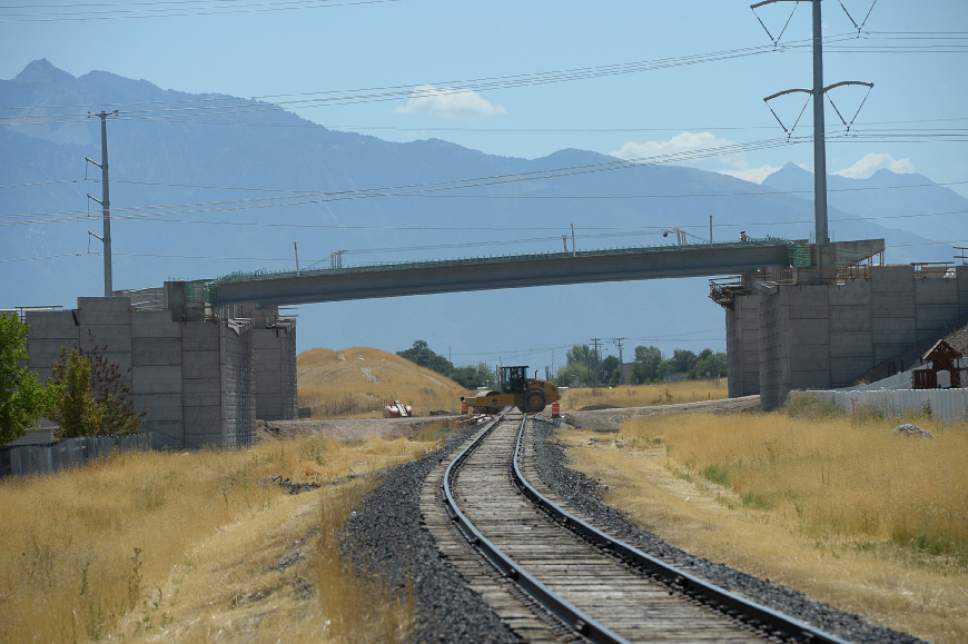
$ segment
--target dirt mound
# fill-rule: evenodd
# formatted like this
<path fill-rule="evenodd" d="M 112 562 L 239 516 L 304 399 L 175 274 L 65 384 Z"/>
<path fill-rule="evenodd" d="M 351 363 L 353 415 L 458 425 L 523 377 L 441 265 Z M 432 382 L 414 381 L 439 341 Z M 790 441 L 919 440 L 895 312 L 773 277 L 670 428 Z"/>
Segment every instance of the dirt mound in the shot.
<path fill-rule="evenodd" d="M 418 416 L 428 415 L 432 409 L 459 410 L 459 397 L 467 392 L 455 382 L 433 371 L 420 367 L 397 355 L 366 347 L 355 347 L 342 350 L 314 349 L 301 353 L 297 359 L 299 407 L 311 407 L 313 418 L 336 417 L 381 417 L 384 401 L 400 400 L 413 406 L 414 414 Z"/>

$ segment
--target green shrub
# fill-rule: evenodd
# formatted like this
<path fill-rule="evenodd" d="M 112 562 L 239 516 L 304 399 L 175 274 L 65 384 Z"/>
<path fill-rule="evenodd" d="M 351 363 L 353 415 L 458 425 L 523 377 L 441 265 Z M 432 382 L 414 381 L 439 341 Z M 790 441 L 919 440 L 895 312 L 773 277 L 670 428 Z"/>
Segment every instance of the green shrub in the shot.
<path fill-rule="evenodd" d="M 131 434 L 139 429 L 142 415 L 135 412 L 132 407 L 130 390 L 118 366 L 108 361 L 97 348 L 89 354 L 74 349 L 63 353 L 53 366 L 49 386 L 49 417 L 60 425 L 59 437 L 66 438 L 84 436 L 98 436 Z"/>
<path fill-rule="evenodd" d="M 715 464 L 711 464 L 702 470 L 701 474 L 708 480 L 714 483 L 724 486 L 728 485 L 729 479 L 727 469 L 723 466 Z"/>
<path fill-rule="evenodd" d="M 99 348 L 86 355 L 91 365 L 91 385 L 95 401 L 100 408 L 101 417 L 98 435 L 123 435 L 136 432 L 140 428 L 142 415 L 134 412 L 131 397 L 131 391 L 125 376 L 118 365 L 107 360 Z"/>
<path fill-rule="evenodd" d="M 91 362 L 80 351 L 74 349 L 70 351 L 64 350 L 53 366 L 49 384 L 50 396 L 49 417 L 60 426 L 59 437 L 66 438 L 96 435 L 101 422 L 101 409 L 95 402 L 91 384 Z"/>
<path fill-rule="evenodd" d="M 807 393 L 791 393 L 784 410 L 788 416 L 795 418 L 814 419 L 818 420 L 845 416 L 846 413 L 834 403 Z"/>
<path fill-rule="evenodd" d="M 34 375 L 25 365 L 28 358 L 26 343 L 27 335 L 27 327 L 14 314 L 0 314 L 0 444 L 17 439 L 28 429 L 32 427 L 44 410 L 46 399 L 45 392 Z"/>

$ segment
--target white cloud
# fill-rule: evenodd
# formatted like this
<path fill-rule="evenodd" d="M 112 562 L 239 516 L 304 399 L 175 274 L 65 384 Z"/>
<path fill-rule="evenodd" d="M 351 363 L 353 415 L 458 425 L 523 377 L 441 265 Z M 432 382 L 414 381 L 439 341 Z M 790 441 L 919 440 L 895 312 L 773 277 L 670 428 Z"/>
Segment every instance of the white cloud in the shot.
<path fill-rule="evenodd" d="M 742 180 L 760 184 L 769 176 L 781 169 L 782 167 L 768 164 L 757 167 L 738 170 L 722 170 L 719 172 Z"/>
<path fill-rule="evenodd" d="M 611 152 L 612 156 L 627 160 L 635 160 L 662 155 L 675 154 L 692 151 L 702 148 L 717 147 L 734 144 L 732 140 L 718 137 L 708 132 L 690 132 L 686 131 L 676 135 L 670 139 L 663 141 L 650 140 L 644 141 L 630 141 L 625 143 L 619 148 Z"/>
<path fill-rule="evenodd" d="M 506 113 L 505 107 L 490 102 L 473 90 L 441 87 L 437 87 L 428 84 L 416 87 L 412 92 L 406 103 L 398 108 L 397 112 L 406 113 L 426 112 L 446 118 L 462 118 L 485 117 L 502 115 Z"/>
<path fill-rule="evenodd" d="M 840 176 L 856 179 L 867 179 L 880 169 L 887 169 L 896 174 L 912 174 L 916 168 L 910 159 L 895 159 L 892 155 L 885 153 L 869 153 L 848 167 L 834 173 Z"/>
<path fill-rule="evenodd" d="M 723 147 L 734 145 L 736 141 L 718 136 L 709 132 L 694 132 L 684 131 L 666 140 L 629 141 L 609 154 L 630 161 L 645 160 L 659 156 L 681 154 L 703 149 Z M 693 160 L 671 161 L 676 164 L 697 166 L 744 180 L 760 183 L 771 174 L 781 169 L 777 166 L 767 164 L 752 168 L 742 151 L 721 156 L 715 156 Z"/>

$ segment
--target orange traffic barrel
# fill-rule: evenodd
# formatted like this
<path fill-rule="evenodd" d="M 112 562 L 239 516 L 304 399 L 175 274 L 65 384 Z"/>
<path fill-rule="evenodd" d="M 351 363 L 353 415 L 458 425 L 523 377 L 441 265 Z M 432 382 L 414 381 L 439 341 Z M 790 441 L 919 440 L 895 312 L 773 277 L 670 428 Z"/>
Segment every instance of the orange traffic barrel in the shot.
<path fill-rule="evenodd" d="M 551 414 L 552 418 L 560 418 L 560 404 L 557 400 L 551 404 Z"/>

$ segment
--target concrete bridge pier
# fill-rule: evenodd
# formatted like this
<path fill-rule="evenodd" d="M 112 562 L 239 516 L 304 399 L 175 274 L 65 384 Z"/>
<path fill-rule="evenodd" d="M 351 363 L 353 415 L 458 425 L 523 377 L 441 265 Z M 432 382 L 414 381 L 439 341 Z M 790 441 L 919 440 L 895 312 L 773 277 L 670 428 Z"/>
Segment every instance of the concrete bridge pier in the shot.
<path fill-rule="evenodd" d="M 938 267 L 892 266 L 853 267 L 838 278 L 810 283 L 811 276 L 800 274 L 778 281 L 777 276 L 745 275 L 741 284 L 721 288 L 716 299 L 726 309 L 729 396 L 760 394 L 763 409 L 774 409 L 785 403 L 790 390 L 840 388 L 884 378 L 911 367 L 937 339 L 968 322 L 968 266 Z"/>
<path fill-rule="evenodd" d="M 153 446 L 174 449 L 210 446 L 235 447 L 246 445 L 254 439 L 256 418 L 287 419 L 296 417 L 296 378 L 295 319 L 280 318 L 276 307 L 265 308 L 252 305 L 234 305 L 236 310 L 214 309 L 186 282 L 171 282 L 160 288 L 128 292 L 118 297 L 79 298 L 75 310 L 27 311 L 29 367 L 45 382 L 62 349 L 97 350 L 119 367 L 131 391 L 133 407 L 144 414 L 143 429 L 151 434 Z"/>

